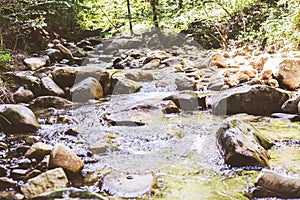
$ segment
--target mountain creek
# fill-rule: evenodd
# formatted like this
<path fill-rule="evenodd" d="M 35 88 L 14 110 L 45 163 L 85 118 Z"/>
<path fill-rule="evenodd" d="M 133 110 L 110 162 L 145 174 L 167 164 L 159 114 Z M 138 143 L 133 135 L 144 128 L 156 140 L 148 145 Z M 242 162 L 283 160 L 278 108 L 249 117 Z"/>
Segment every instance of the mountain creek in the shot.
<path fill-rule="evenodd" d="M 38 55 L 24 59 L 26 69 L 22 71 L 4 72 L 0 75 L 13 92 L 14 104 L 0 104 L 0 199 L 186 199 L 237 199 L 300 198 L 300 122 L 300 97 L 298 89 L 300 85 L 300 52 L 265 52 L 253 47 L 243 47 L 232 50 L 204 50 L 199 44 L 184 37 L 165 36 L 165 47 L 156 35 L 150 35 L 146 37 L 114 37 L 110 39 L 95 37 L 87 38 L 77 43 L 55 43 Z"/>

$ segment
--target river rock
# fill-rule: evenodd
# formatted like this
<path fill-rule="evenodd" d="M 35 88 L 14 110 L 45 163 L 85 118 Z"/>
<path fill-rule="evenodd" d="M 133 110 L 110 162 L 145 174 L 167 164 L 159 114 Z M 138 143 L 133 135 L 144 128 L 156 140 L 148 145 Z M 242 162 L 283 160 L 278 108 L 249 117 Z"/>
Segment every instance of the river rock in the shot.
<path fill-rule="evenodd" d="M 140 197 L 151 194 L 151 191 L 154 187 L 156 183 L 156 178 L 154 174 L 150 172 L 138 173 L 131 173 L 119 171 L 112 171 L 106 175 L 104 178 L 101 190 L 115 196 L 127 198 L 133 198 Z"/>
<path fill-rule="evenodd" d="M 71 51 L 66 47 L 61 44 L 56 44 L 56 46 L 55 46 L 64 56 L 66 58 L 70 60 L 74 59 L 73 58 L 73 55 Z"/>
<path fill-rule="evenodd" d="M 116 38 L 118 39 L 108 40 L 104 40 L 103 43 L 104 49 L 106 54 L 107 53 L 117 50 L 122 49 L 136 49 L 141 46 L 143 45 L 143 41 L 137 38 Z"/>
<path fill-rule="evenodd" d="M 51 62 L 53 63 L 61 61 L 63 56 L 59 50 L 57 49 L 50 48 L 46 50 L 42 53 L 45 55 L 49 56 Z"/>
<path fill-rule="evenodd" d="M 0 131 L 6 132 L 9 133 L 23 133 L 35 131 L 39 129 L 40 128 L 40 124 L 39 124 L 37 119 L 33 112 L 28 108 L 21 105 L 3 104 L 1 105 L 0 106 Z"/>
<path fill-rule="evenodd" d="M 80 172 L 83 168 L 84 167 L 84 163 L 82 159 L 76 155 L 76 153 L 68 147 L 62 144 L 56 144 L 52 150 L 50 158 L 50 166 L 55 167 L 61 167 L 66 170 L 76 173 L 76 172 Z"/>
<path fill-rule="evenodd" d="M 294 97 L 289 99 L 285 102 L 284 103 L 281 108 L 282 108 L 283 111 L 287 113 L 293 114 L 298 113 L 298 104 L 300 101 L 300 94 L 298 94 L 298 95 Z"/>
<path fill-rule="evenodd" d="M 181 76 L 180 78 L 180 76 L 177 78 L 175 78 L 175 83 L 177 87 L 177 90 L 181 91 L 184 90 L 196 90 L 197 85 L 196 82 L 195 82 L 191 79 L 185 76 Z"/>
<path fill-rule="evenodd" d="M 299 178 L 295 178 L 284 175 L 282 175 L 276 172 L 267 169 L 263 169 L 259 174 L 255 182 L 255 187 L 250 190 L 252 190 L 250 195 L 251 199 L 256 198 L 275 198 L 292 199 L 290 198 L 296 199 L 300 198 L 300 180 Z"/>
<path fill-rule="evenodd" d="M 199 94 L 195 92 L 187 91 L 183 91 L 178 94 L 175 94 L 167 97 L 162 100 L 172 100 L 175 104 L 176 106 L 182 110 L 189 111 L 200 109 L 205 109 L 206 107 L 206 103 L 205 101 L 206 95 Z"/>
<path fill-rule="evenodd" d="M 33 57 L 32 58 L 28 58 L 24 59 L 24 63 L 29 67 L 30 67 L 31 71 L 32 69 L 33 71 L 46 65 L 47 61 L 45 58 Z"/>
<path fill-rule="evenodd" d="M 33 107 L 47 108 L 49 107 L 58 108 L 64 107 L 66 106 L 74 104 L 70 101 L 61 97 L 53 96 L 40 96 L 33 100 L 33 103 L 31 103 L 32 108 Z"/>
<path fill-rule="evenodd" d="M 113 89 L 111 93 L 114 94 L 129 94 L 137 92 L 142 88 L 142 84 L 138 82 L 128 79 L 120 77 L 121 78 L 115 79 L 117 83 L 114 84 Z"/>
<path fill-rule="evenodd" d="M 49 77 L 45 77 L 41 78 L 41 83 L 42 87 L 44 90 L 44 92 L 42 92 L 46 95 L 55 96 L 61 96 L 61 97 L 65 96 L 65 92 Z"/>
<path fill-rule="evenodd" d="M 266 149 L 269 149 L 273 144 L 265 138 L 252 126 L 237 119 L 227 119 L 217 132 L 217 145 L 220 151 L 222 156 L 224 157 L 225 163 L 233 167 L 256 166 L 269 167 L 268 161 L 270 157 Z"/>
<path fill-rule="evenodd" d="M 38 142 L 33 145 L 26 151 L 25 156 L 29 158 L 34 158 L 38 160 L 42 160 L 46 155 L 50 155 L 51 152 L 53 147 L 50 145 L 46 144 L 42 142 Z"/>
<path fill-rule="evenodd" d="M 15 102 L 17 103 L 22 102 L 26 103 L 32 100 L 33 98 L 34 100 L 34 95 L 32 91 L 30 90 L 25 89 L 22 85 L 21 88 L 20 86 L 16 92 L 14 92 L 13 97 Z"/>
<path fill-rule="evenodd" d="M 180 111 L 180 110 L 176 105 L 174 102 L 175 101 L 167 100 L 165 101 L 164 101 L 160 103 L 160 107 L 162 108 L 162 112 L 166 114 L 177 113 L 181 112 Z"/>
<path fill-rule="evenodd" d="M 285 86 L 286 86 L 291 89 L 295 89 L 299 87 L 300 85 L 300 58 L 283 58 L 279 57 L 281 58 L 271 58 L 267 60 L 264 66 L 264 71 L 267 70 L 271 70 L 273 74 L 279 82 Z"/>
<path fill-rule="evenodd" d="M 4 177 L 0 177 L 0 190 L 3 190 L 14 187 L 17 185 L 17 181 L 14 180 L 10 178 Z"/>
<path fill-rule="evenodd" d="M 54 168 L 56 169 L 49 170 L 33 178 L 28 180 L 25 184 L 21 186 L 21 191 L 25 196 L 27 198 L 32 198 L 36 196 L 45 192 L 49 192 L 60 188 L 66 188 L 68 183 L 68 180 L 64 171 L 62 168 Z"/>
<path fill-rule="evenodd" d="M 72 101 L 79 102 L 86 102 L 90 99 L 98 99 L 102 97 L 103 97 L 103 89 L 101 85 L 98 80 L 92 77 L 89 77 L 75 84 L 70 90 L 72 97 Z"/>
<path fill-rule="evenodd" d="M 256 115 L 262 115 L 266 116 L 276 112 L 280 112 L 282 104 L 289 99 L 289 94 L 281 90 L 276 89 L 269 86 L 259 85 L 253 85 L 251 86 L 243 86 L 235 88 L 230 89 L 222 92 L 213 97 L 212 108 L 213 113 L 217 115 L 235 114 L 240 113 L 244 113 Z"/>
<path fill-rule="evenodd" d="M 107 200 L 107 198 L 97 193 L 91 192 L 87 190 L 84 190 L 71 187 L 73 188 L 67 188 L 59 189 L 52 191 L 43 193 L 39 195 L 35 198 L 35 200 L 42 199 L 65 199 L 67 198 L 71 200 L 72 199 L 84 199 L 89 200 L 87 199 L 94 200 Z"/>
<path fill-rule="evenodd" d="M 148 82 L 154 80 L 154 76 L 153 73 L 147 71 L 135 70 L 131 70 L 131 71 L 124 74 L 125 77 L 131 80 L 139 82 Z"/>
<path fill-rule="evenodd" d="M 8 171 L 8 170 L 4 165 L 0 165 L 0 177 L 5 177 L 7 175 Z"/>
<path fill-rule="evenodd" d="M 156 58 L 156 59 L 151 60 L 151 61 L 146 64 L 143 64 L 145 65 L 141 68 L 144 70 L 152 70 L 157 69 L 160 65 L 160 60 Z"/>

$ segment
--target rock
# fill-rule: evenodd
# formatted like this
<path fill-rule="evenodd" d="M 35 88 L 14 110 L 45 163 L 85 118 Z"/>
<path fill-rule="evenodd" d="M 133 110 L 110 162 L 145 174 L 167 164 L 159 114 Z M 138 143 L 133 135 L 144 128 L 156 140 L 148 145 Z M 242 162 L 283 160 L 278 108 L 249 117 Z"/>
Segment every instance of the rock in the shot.
<path fill-rule="evenodd" d="M 40 124 L 39 124 L 37 119 L 34 114 L 31 110 L 21 105 L 4 104 L 0 104 L 0 131 L 6 132 L 9 133 L 23 133 L 35 131 L 39 129 L 40 128 Z"/>
<path fill-rule="evenodd" d="M 300 58 L 270 58 L 265 63 L 263 71 L 267 70 L 271 70 L 273 74 L 279 82 L 281 84 L 291 89 L 295 89 L 299 87 L 300 85 Z"/>
<path fill-rule="evenodd" d="M 137 38 L 118 38 L 111 41 L 112 40 L 104 40 L 103 43 L 104 48 L 105 52 L 105 53 L 109 53 L 120 49 L 136 49 L 141 46 L 143 46 L 143 41 Z"/>
<path fill-rule="evenodd" d="M 276 118 L 282 119 L 283 120 L 287 120 L 292 122 L 296 122 L 300 121 L 300 115 L 294 114 L 278 113 L 273 113 L 271 116 L 271 117 Z"/>
<path fill-rule="evenodd" d="M 152 189 L 155 187 L 156 183 L 156 178 L 154 174 L 150 172 L 140 173 L 130 173 L 118 171 L 113 171 L 109 173 L 104 177 L 102 186 L 101 190 L 115 196 L 127 198 L 133 198 L 142 197 L 148 195 L 150 195 Z"/>
<path fill-rule="evenodd" d="M 47 61 L 45 58 L 31 57 L 33 58 L 28 58 L 24 59 L 24 63 L 29 67 L 30 67 L 31 71 L 32 69 L 33 71 L 46 65 Z"/>
<path fill-rule="evenodd" d="M 81 171 L 83 169 L 84 165 L 84 163 L 82 159 L 76 155 L 76 153 L 72 150 L 66 146 L 62 144 L 56 144 L 53 149 L 51 153 L 50 160 L 50 166 L 55 167 L 61 167 L 66 170 L 76 173 Z"/>
<path fill-rule="evenodd" d="M 104 89 L 108 85 L 110 81 L 109 74 L 106 72 L 104 72 L 102 67 L 96 66 L 84 66 L 82 67 L 60 67 L 55 69 L 51 74 L 52 76 L 54 81 L 62 88 L 68 87 L 70 88 L 74 85 L 75 81 L 77 83 L 84 79 L 88 78 L 89 77 L 93 77 L 99 81 L 101 81 L 100 82 Z"/>
<path fill-rule="evenodd" d="M 70 90 L 72 97 L 72 101 L 79 102 L 86 102 L 90 99 L 98 99 L 102 97 L 103 97 L 103 89 L 101 85 L 98 80 L 92 77 L 89 77 L 75 84 Z"/>
<path fill-rule="evenodd" d="M 219 53 L 213 53 L 210 57 L 210 61 L 209 66 L 216 66 L 222 68 L 228 68 L 228 64 L 226 63 L 226 59 L 223 54 Z"/>
<path fill-rule="evenodd" d="M 20 86 L 16 92 L 14 92 L 13 97 L 15 102 L 17 103 L 22 102 L 26 103 L 32 100 L 33 98 L 34 100 L 34 95 L 32 91 L 25 89 L 22 85 L 21 88 Z"/>
<path fill-rule="evenodd" d="M 4 165 L 0 165 L 0 177 L 5 177 L 7 175 L 8 171 L 8 170 Z"/>
<path fill-rule="evenodd" d="M 220 151 L 223 157 L 224 157 L 225 163 L 233 167 L 254 166 L 269 167 L 268 161 L 270 157 L 266 149 L 269 149 L 273 144 L 266 139 L 252 126 L 237 119 L 227 119 L 217 132 L 217 144 Z"/>
<path fill-rule="evenodd" d="M 32 163 L 30 159 L 26 158 L 23 158 L 19 159 L 17 163 L 20 169 L 26 169 L 30 168 L 30 167 Z"/>
<path fill-rule="evenodd" d="M 75 128 L 70 128 L 63 133 L 67 135 L 77 136 L 79 134 L 79 130 Z"/>
<path fill-rule="evenodd" d="M 187 76 L 185 76 L 181 77 L 175 78 L 175 83 L 177 87 L 177 90 L 181 91 L 184 90 L 196 90 L 197 85 L 196 82 L 195 83 L 192 79 L 185 77 Z"/>
<path fill-rule="evenodd" d="M 73 55 L 71 51 L 67 48 L 61 44 L 57 44 L 56 47 L 64 56 L 66 58 L 72 60 L 73 59 Z"/>
<path fill-rule="evenodd" d="M 50 48 L 46 50 L 45 50 L 43 54 L 49 56 L 51 62 L 53 63 L 61 61 L 63 56 L 61 52 L 57 49 Z"/>
<path fill-rule="evenodd" d="M 164 119 L 164 116 L 161 110 L 157 107 L 150 105 L 139 105 L 119 111 L 111 113 L 106 115 L 106 120 L 113 125 L 118 126 L 141 126 L 147 124 L 153 124 Z"/>
<path fill-rule="evenodd" d="M 144 70 L 150 70 L 157 69 L 160 65 L 160 60 L 158 59 L 154 59 L 152 60 L 146 64 L 143 64 L 145 65 L 141 68 Z"/>
<path fill-rule="evenodd" d="M 298 104 L 300 101 L 300 94 L 298 94 L 298 95 L 290 99 L 289 99 L 285 102 L 284 103 L 281 108 L 284 112 L 292 114 L 294 114 L 298 113 Z"/>
<path fill-rule="evenodd" d="M 45 77 L 41 78 L 41 85 L 44 90 L 43 94 L 45 95 L 56 96 L 61 96 L 61 97 L 65 96 L 65 92 L 49 77 Z"/>
<path fill-rule="evenodd" d="M 16 200 L 15 195 L 17 195 L 17 192 L 15 191 L 1 191 L 0 194 L 1 200 L 13 200 L 11 199 Z"/>
<path fill-rule="evenodd" d="M 30 147 L 30 149 L 26 151 L 25 156 L 29 158 L 34 158 L 39 161 L 43 159 L 46 155 L 50 155 L 51 152 L 53 147 L 50 145 L 46 144 L 42 142 L 38 142 L 36 143 Z"/>
<path fill-rule="evenodd" d="M 256 187 L 252 188 L 251 195 L 251 199 L 258 198 L 280 198 L 287 199 L 294 198 L 292 199 L 298 198 L 296 199 L 300 198 L 300 179 L 287 176 L 279 174 L 273 171 L 267 169 L 263 169 L 259 174 L 255 182 L 255 186 Z"/>
<path fill-rule="evenodd" d="M 17 185 L 17 181 L 15 181 L 12 179 L 5 177 L 0 177 L 0 189 L 3 190 L 14 187 Z"/>
<path fill-rule="evenodd" d="M 276 112 L 280 112 L 282 104 L 290 97 L 286 92 L 273 88 L 269 86 L 259 85 L 253 85 L 251 86 L 243 86 L 235 88 L 230 89 L 222 92 L 213 97 L 212 108 L 213 113 L 217 115 L 227 115 L 231 114 L 244 113 L 256 115 L 261 115 L 266 116 Z"/>
<path fill-rule="evenodd" d="M 200 93 L 200 95 L 194 92 L 184 91 L 183 91 L 178 94 L 172 95 L 163 99 L 164 100 L 172 100 L 176 105 L 176 106 L 182 110 L 190 111 L 195 110 L 201 109 L 205 109 L 206 107 L 205 99 L 206 97 L 204 94 L 203 97 Z"/>
<path fill-rule="evenodd" d="M 182 69 L 183 67 L 182 61 L 178 58 L 174 57 L 173 58 L 169 58 L 162 61 L 161 63 L 166 65 L 168 67 L 173 67 L 175 69 Z"/>
<path fill-rule="evenodd" d="M 166 114 L 177 113 L 181 112 L 180 111 L 180 110 L 176 105 L 174 102 L 175 101 L 167 100 L 165 102 L 164 100 L 161 104 L 160 102 L 160 106 L 162 107 L 162 112 Z"/>
<path fill-rule="evenodd" d="M 32 102 L 31 105 L 33 107 L 47 108 L 49 107 L 58 108 L 65 107 L 73 104 L 72 102 L 61 97 L 53 96 L 40 96 L 33 100 L 33 104 Z"/>
<path fill-rule="evenodd" d="M 112 87 L 113 89 L 111 93 L 114 94 L 129 94 L 137 92 L 142 88 L 142 85 L 140 83 L 124 78 L 117 78 L 119 79 L 114 79 L 116 80 L 116 84 Z"/>
<path fill-rule="evenodd" d="M 28 180 L 33 178 L 41 174 L 42 172 L 39 170 L 35 169 L 31 171 L 30 171 L 24 178 L 23 180 L 27 182 Z"/>
<path fill-rule="evenodd" d="M 137 70 L 139 71 L 134 70 L 134 71 L 127 72 L 125 75 L 126 78 L 134 81 L 141 82 L 145 82 L 152 81 L 154 80 L 154 76 L 153 73 L 147 71 L 143 71 Z"/>
<path fill-rule="evenodd" d="M 51 199 L 66 199 L 70 200 L 74 199 L 83 199 L 98 200 L 96 199 L 103 200 L 107 200 L 107 198 L 97 193 L 94 193 L 86 190 L 82 190 L 77 188 L 65 188 L 63 189 L 58 189 L 56 190 L 43 193 L 37 196 L 34 200 Z"/>
<path fill-rule="evenodd" d="M 56 169 L 49 170 L 33 178 L 28 180 L 25 184 L 21 186 L 21 191 L 25 196 L 27 198 L 32 198 L 45 192 L 49 192 L 60 188 L 66 188 L 68 183 L 68 180 L 65 173 L 62 168 L 54 168 Z"/>
<path fill-rule="evenodd" d="M 24 178 L 26 175 L 28 171 L 29 170 L 21 169 L 13 169 L 10 174 L 10 178 L 11 177 L 16 180 L 20 180 Z"/>

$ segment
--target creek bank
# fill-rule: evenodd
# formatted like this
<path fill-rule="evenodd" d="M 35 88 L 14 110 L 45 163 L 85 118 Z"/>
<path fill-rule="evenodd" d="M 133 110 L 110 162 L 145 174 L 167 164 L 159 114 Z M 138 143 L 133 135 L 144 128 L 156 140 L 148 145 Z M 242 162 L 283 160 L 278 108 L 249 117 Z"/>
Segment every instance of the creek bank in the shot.
<path fill-rule="evenodd" d="M 41 138 L 28 142 L 29 135 L 18 141 L 23 144 L 14 149 L 7 141 L 10 136 L 4 136 L 2 148 L 4 163 L 2 174 L 5 189 L 19 190 L 18 184 L 25 175 L 26 181 L 21 190 L 25 197 L 37 197 L 43 193 L 71 186 L 85 188 L 89 184 L 101 194 L 133 198 L 155 194 L 156 181 L 155 174 L 149 173 L 145 174 L 143 167 L 150 164 L 143 155 L 148 155 L 152 161 L 161 159 L 165 152 L 177 152 L 160 162 L 170 159 L 188 157 L 190 142 L 194 145 L 208 134 L 209 126 L 215 126 L 213 131 L 209 132 L 213 140 L 211 153 L 213 158 L 218 154 L 218 143 L 222 158 L 229 165 L 228 170 L 234 167 L 247 167 L 251 166 L 270 167 L 269 161 L 270 157 L 267 150 L 271 145 L 250 126 L 232 121 L 224 125 L 211 122 L 225 119 L 229 115 L 241 113 L 269 116 L 278 112 L 294 113 L 298 117 L 299 99 L 289 99 L 295 95 L 297 86 L 289 87 L 295 91 L 282 90 L 287 87 L 287 81 L 283 82 L 275 71 L 264 70 L 266 61 L 275 57 L 285 57 L 281 54 L 269 54 L 254 51 L 234 52 L 221 51 L 208 54 L 189 44 L 162 50 L 156 50 L 146 46 L 141 38 L 115 38 L 102 41 L 93 46 L 89 42 L 89 49 L 82 43 L 74 44 L 68 43 L 57 45 L 55 50 L 47 49 L 44 53 L 50 57 L 49 62 L 39 66 L 35 63 L 26 71 L 4 73 L 4 78 L 10 81 L 16 102 L 25 105 L 30 104 L 30 108 L 36 113 L 34 128 L 28 134 L 37 134 Z M 115 156 L 126 164 L 126 154 L 133 156 L 127 162 L 140 158 L 146 161 L 137 163 L 141 169 L 130 172 L 124 170 L 117 172 L 113 171 L 100 178 L 99 172 L 92 168 L 90 172 L 98 178 L 87 181 L 87 172 L 91 166 L 107 161 L 106 165 L 119 166 L 110 159 L 110 163 L 106 156 Z M 55 167 L 62 167 L 58 179 L 63 183 L 57 185 L 44 178 Z M 200 113 L 205 113 L 204 118 L 209 118 L 210 113 L 220 115 L 218 120 L 214 118 L 209 121 L 194 119 L 193 123 L 184 121 L 184 116 L 189 120 Z M 214 168 L 225 167 L 210 158 Z M 3 112 L 3 116 L 10 122 L 19 115 L 14 114 L 12 119 Z M 39 187 L 44 182 L 51 185 L 43 187 L 37 192 L 35 187 Z M 231 141 L 235 148 L 226 146 L 225 140 Z M 46 112 L 44 117 L 37 112 L 43 108 Z M 93 151 L 83 144 L 86 137 L 87 142 Z M 17 163 L 11 162 L 8 157 L 15 158 Z M 26 131 L 26 125 L 17 126 Z M 67 146 L 58 146 L 60 142 L 68 144 Z M 2 128 L 7 121 L 3 120 L 0 124 Z M 289 59 L 296 59 L 295 55 L 291 54 Z M 31 62 L 44 59 L 29 59 Z M 13 154 L 5 153 L 9 148 Z M 49 134 L 47 127 L 53 127 Z M 117 180 L 127 184 L 120 185 Z M 19 131 L 11 130 L 12 134 Z M 183 152 L 174 151 L 178 148 Z M 32 113 L 29 109 L 25 113 Z M 140 188 L 135 186 L 140 183 Z M 286 72 L 291 74 L 295 71 Z"/>

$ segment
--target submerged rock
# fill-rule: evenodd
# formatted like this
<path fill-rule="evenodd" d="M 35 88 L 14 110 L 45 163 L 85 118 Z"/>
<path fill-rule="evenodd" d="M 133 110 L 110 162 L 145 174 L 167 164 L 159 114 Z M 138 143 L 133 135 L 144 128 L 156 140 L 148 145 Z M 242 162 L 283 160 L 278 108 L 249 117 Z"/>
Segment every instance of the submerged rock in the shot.
<path fill-rule="evenodd" d="M 117 171 L 113 171 L 109 173 L 104 177 L 102 186 L 101 190 L 106 192 L 112 195 L 120 197 L 129 198 L 143 197 L 143 196 L 151 194 L 152 189 L 155 187 L 156 183 L 156 179 L 155 175 L 151 172 L 139 173 L 132 173 Z"/>
<path fill-rule="evenodd" d="M 66 188 L 68 183 L 68 180 L 65 173 L 62 168 L 55 168 L 39 175 L 33 178 L 28 180 L 22 187 L 21 185 L 21 191 L 25 196 L 27 198 L 32 198 L 45 192 L 49 192 L 60 188 Z"/>
<path fill-rule="evenodd" d="M 6 132 L 9 133 L 23 133 L 35 131 L 39 129 L 40 128 L 40 124 L 39 124 L 37 119 L 33 112 L 28 108 L 21 105 L 6 104 L 2 104 L 1 106 L 0 104 L 0 131 Z"/>
<path fill-rule="evenodd" d="M 261 135 L 255 128 L 250 125 L 236 119 L 228 119 L 219 129 L 217 132 L 217 144 L 220 151 L 223 157 L 224 157 L 225 163 L 233 167 L 256 166 L 269 167 L 268 161 L 270 157 L 266 150 L 270 148 L 273 144 Z"/>
<path fill-rule="evenodd" d="M 50 166 L 55 167 L 61 167 L 66 170 L 76 173 L 76 172 L 80 172 L 83 168 L 84 167 L 84 163 L 82 159 L 76 155 L 76 153 L 72 150 L 66 146 L 62 144 L 56 144 L 52 150 L 50 158 Z"/>
<path fill-rule="evenodd" d="M 263 169 L 259 174 L 255 182 L 255 186 L 252 190 L 250 195 L 252 200 L 252 198 L 282 198 L 286 199 L 293 198 L 300 198 L 300 179 L 298 178 L 294 178 L 279 174 L 273 171 L 267 169 Z"/>
<path fill-rule="evenodd" d="M 276 112 L 280 112 L 282 104 L 287 100 L 288 100 L 289 96 L 286 92 L 273 88 L 269 86 L 259 85 L 254 85 L 250 86 L 243 86 L 227 90 L 220 93 L 213 97 L 212 108 L 213 113 L 217 115 L 235 114 L 240 113 L 244 113 L 256 115 L 261 115 L 265 116 Z"/>

